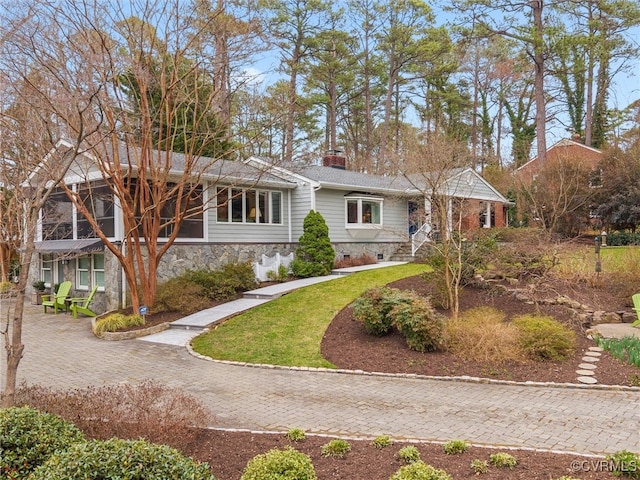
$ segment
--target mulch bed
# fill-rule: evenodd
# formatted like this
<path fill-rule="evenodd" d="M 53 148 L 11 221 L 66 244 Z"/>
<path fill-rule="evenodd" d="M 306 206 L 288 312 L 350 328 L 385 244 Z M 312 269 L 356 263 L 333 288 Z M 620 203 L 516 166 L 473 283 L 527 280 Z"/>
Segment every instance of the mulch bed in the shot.
<path fill-rule="evenodd" d="M 295 443 L 288 441 L 284 434 L 259 434 L 240 432 L 203 432 L 197 443 L 197 447 L 186 453 L 209 463 L 217 480 L 239 480 L 246 463 L 254 456 L 275 447 L 281 449 L 288 445 L 310 456 L 319 480 L 339 479 L 344 480 L 386 480 L 404 464 L 397 455 L 400 448 L 409 444 L 399 442 L 379 450 L 364 440 L 349 440 L 351 451 L 342 459 L 322 456 L 321 448 L 330 438 L 308 436 L 304 441 Z M 470 468 L 471 462 L 476 459 L 488 461 L 491 454 L 506 450 L 471 447 L 461 455 L 446 455 L 441 444 L 414 444 L 419 451 L 422 460 L 436 468 L 443 469 L 454 479 L 468 479 L 511 480 L 515 479 L 548 480 L 568 475 L 584 480 L 617 478 L 605 471 L 594 472 L 585 470 L 597 470 L 599 459 L 521 450 L 511 450 L 507 452 L 516 457 L 518 463 L 514 469 L 489 466 L 489 471 L 478 476 Z M 584 466 L 583 471 L 572 470 L 572 465 Z"/>
<path fill-rule="evenodd" d="M 511 317 L 515 315 L 535 312 L 552 315 L 572 326 L 577 333 L 577 353 L 565 362 L 554 362 L 489 365 L 479 364 L 445 353 L 422 353 L 409 350 L 399 334 L 378 338 L 367 334 L 361 324 L 353 319 L 351 307 L 346 307 L 336 316 L 326 332 L 322 345 L 323 356 L 340 368 L 395 373 L 411 373 L 436 376 L 469 376 L 490 378 L 499 380 L 576 383 L 576 370 L 583 352 L 595 344 L 584 335 L 584 327 L 573 320 L 564 306 L 535 306 L 519 301 L 511 294 L 497 294 L 493 291 L 466 289 L 461 299 L 461 311 L 479 305 L 494 305 Z M 202 430 L 196 442 L 181 446 L 177 438 L 174 446 L 187 455 L 209 463 L 217 480 L 239 480 L 246 464 L 251 458 L 272 448 L 281 448 L 290 445 L 311 457 L 319 480 L 339 479 L 350 480 L 386 480 L 403 465 L 397 451 L 407 444 L 399 442 L 383 449 L 377 449 L 367 440 L 350 440 L 351 450 L 344 459 L 321 456 L 321 447 L 331 439 L 323 437 L 310 436 L 303 442 L 293 443 L 287 440 L 284 434 L 266 434 L 209 430 Z M 577 456 L 522 450 L 509 450 L 517 458 L 518 464 L 513 470 L 490 466 L 488 473 L 481 474 L 480 478 L 493 480 L 532 479 L 548 480 L 558 478 L 564 475 L 585 480 L 617 478 L 597 459 Z M 445 470 L 454 479 L 470 479 L 479 477 L 469 468 L 473 459 L 488 460 L 491 454 L 503 450 L 475 447 L 460 455 L 445 455 L 440 444 L 415 444 L 426 463 Z M 605 352 L 597 366 L 596 377 L 600 384 L 617 385 L 630 385 L 640 374 L 640 369 L 621 363 Z M 563 287 L 563 292 L 581 302 L 595 301 L 602 309 L 619 310 L 626 308 L 613 294 L 573 285 L 569 293 L 563 285 L 555 285 L 539 295 L 557 294 L 558 288 Z M 419 277 L 413 277 L 396 282 L 390 286 L 428 294 L 428 285 Z"/>
<path fill-rule="evenodd" d="M 576 354 L 564 362 L 535 362 L 491 364 L 481 364 L 447 353 L 422 353 L 408 349 L 402 336 L 397 331 L 383 337 L 375 337 L 367 333 L 360 322 L 353 319 L 352 308 L 348 306 L 338 313 L 327 330 L 322 343 L 322 353 L 325 358 L 340 368 L 391 373 L 409 373 L 433 376 L 467 376 L 489 378 L 500 380 L 569 383 L 576 383 L 576 371 L 583 355 L 595 342 L 587 338 L 584 327 L 575 321 L 566 307 L 555 305 L 533 305 L 517 300 L 513 294 L 470 288 L 463 290 L 460 303 L 460 311 L 480 305 L 495 306 L 509 318 L 517 315 L 537 313 L 551 316 L 571 326 L 576 332 Z M 596 375 L 599 384 L 610 385 L 637 385 L 640 375 L 640 369 L 617 360 L 605 351 L 597 364 Z M 427 295 L 430 288 L 421 277 L 412 277 L 390 284 L 391 287 L 410 290 Z M 624 305 L 617 305 L 613 296 L 607 300 L 609 308 L 615 310 L 624 309 Z M 588 290 L 576 291 L 574 286 L 573 299 L 590 295 Z"/>

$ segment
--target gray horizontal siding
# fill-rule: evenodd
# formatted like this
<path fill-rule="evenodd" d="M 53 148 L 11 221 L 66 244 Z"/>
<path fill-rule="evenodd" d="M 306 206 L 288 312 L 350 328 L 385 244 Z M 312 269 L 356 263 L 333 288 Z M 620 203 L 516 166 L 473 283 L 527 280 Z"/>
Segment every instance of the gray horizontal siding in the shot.
<path fill-rule="evenodd" d="M 394 198 L 384 198 L 383 207 L 383 227 L 375 238 L 371 239 L 354 238 L 345 227 L 346 222 L 345 201 L 345 191 L 322 189 L 316 192 L 316 208 L 323 216 L 329 228 L 329 232 L 332 242 L 390 242 L 407 241 L 408 224 L 407 213 L 407 204 L 406 200 Z"/>
<path fill-rule="evenodd" d="M 292 242 L 297 242 L 303 231 L 303 225 L 304 219 L 312 208 L 312 187 L 308 184 L 299 184 L 297 188 L 292 191 L 291 208 Z"/>
<path fill-rule="evenodd" d="M 280 243 L 289 241 L 289 229 L 288 224 L 289 220 L 288 211 L 288 191 L 282 191 L 282 224 L 237 223 L 231 222 L 217 222 L 217 212 L 216 208 L 210 208 L 207 212 L 208 236 L 206 241 L 220 243 Z"/>

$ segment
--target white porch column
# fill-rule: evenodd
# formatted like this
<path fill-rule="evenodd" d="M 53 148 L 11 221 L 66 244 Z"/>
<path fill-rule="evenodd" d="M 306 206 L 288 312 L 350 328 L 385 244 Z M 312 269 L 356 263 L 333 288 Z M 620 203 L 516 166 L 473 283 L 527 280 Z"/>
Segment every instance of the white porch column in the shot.
<path fill-rule="evenodd" d="M 429 234 L 432 230 L 432 206 L 430 198 L 426 197 L 424 199 L 424 233 Z"/>
<path fill-rule="evenodd" d="M 483 228 L 491 228 L 491 202 L 486 202 L 485 218 L 485 222 L 484 223 Z"/>

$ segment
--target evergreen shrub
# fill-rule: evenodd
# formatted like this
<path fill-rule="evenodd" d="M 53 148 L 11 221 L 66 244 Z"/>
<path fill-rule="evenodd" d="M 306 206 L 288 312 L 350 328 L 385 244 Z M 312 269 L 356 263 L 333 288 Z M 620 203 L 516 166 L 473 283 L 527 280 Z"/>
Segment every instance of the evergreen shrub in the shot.
<path fill-rule="evenodd" d="M 318 212 L 311 210 L 304 220 L 303 225 L 303 233 L 299 240 L 299 244 L 295 254 L 295 258 L 290 265 L 294 276 L 299 277 L 312 277 L 328 275 L 333 267 L 335 259 L 335 251 L 331 243 L 329 236 L 329 230 L 322 215 Z"/>
<path fill-rule="evenodd" d="M 71 446 L 68 450 L 54 454 L 41 466 L 34 471 L 28 480 L 73 479 L 87 479 L 91 478 L 108 479 L 147 480 L 185 479 L 198 480 L 215 480 L 207 464 L 197 462 L 183 455 L 178 451 L 168 446 L 150 443 L 144 440 L 125 440 L 114 438 L 107 440 L 96 440 Z"/>
<path fill-rule="evenodd" d="M 84 442 L 84 437 L 80 430 L 70 423 L 57 416 L 42 412 L 29 407 L 14 407 L 0 410 L 0 478 L 7 479 L 26 479 L 33 470 L 47 461 L 49 457 L 56 452 L 65 450 L 75 443 Z"/>
<path fill-rule="evenodd" d="M 309 456 L 288 446 L 282 450 L 273 449 L 263 454 L 259 454 L 249 461 L 246 466 L 240 480 L 316 480 L 317 478 L 313 465 Z"/>
<path fill-rule="evenodd" d="M 513 323 L 518 329 L 520 333 L 520 344 L 530 358 L 538 360 L 549 360 L 556 361 L 565 359 L 574 353 L 576 343 L 575 332 L 557 321 L 551 317 L 546 316 L 522 315 L 513 319 Z"/>

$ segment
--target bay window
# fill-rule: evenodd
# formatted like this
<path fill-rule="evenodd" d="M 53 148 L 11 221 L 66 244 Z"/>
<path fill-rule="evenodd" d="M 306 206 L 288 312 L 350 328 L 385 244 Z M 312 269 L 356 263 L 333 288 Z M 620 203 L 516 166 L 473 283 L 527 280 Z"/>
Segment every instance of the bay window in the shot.
<path fill-rule="evenodd" d="M 361 226 L 374 228 L 382 226 L 382 209 L 383 199 L 375 197 L 355 196 L 348 196 L 346 199 L 346 211 L 347 227 Z"/>

